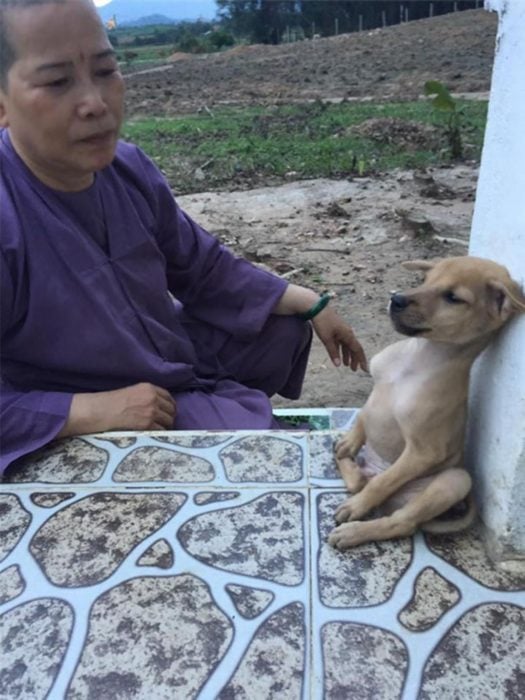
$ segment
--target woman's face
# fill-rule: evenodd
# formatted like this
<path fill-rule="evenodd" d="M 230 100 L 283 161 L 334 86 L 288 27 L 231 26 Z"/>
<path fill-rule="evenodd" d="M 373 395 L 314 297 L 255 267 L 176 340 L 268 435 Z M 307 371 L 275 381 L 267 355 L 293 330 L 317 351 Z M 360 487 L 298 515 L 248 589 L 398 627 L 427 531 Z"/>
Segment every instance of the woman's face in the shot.
<path fill-rule="evenodd" d="M 40 180 L 54 189 L 75 191 L 87 188 L 93 182 L 93 173 L 109 165 L 113 159 L 123 115 L 124 83 L 113 51 L 94 6 L 90 0 L 69 0 L 58 2 L 22 8 L 13 8 L 6 11 L 10 41 L 17 58 L 8 73 L 6 89 L 0 92 L 0 125 L 8 127 L 15 150 L 25 163 Z"/>

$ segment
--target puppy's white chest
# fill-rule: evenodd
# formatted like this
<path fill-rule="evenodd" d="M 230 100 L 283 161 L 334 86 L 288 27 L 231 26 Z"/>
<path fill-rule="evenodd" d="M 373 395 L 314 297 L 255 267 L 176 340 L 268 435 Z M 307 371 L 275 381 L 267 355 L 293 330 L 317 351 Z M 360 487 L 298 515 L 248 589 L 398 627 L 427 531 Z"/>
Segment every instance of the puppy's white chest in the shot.
<path fill-rule="evenodd" d="M 411 383 L 424 370 L 415 351 L 416 349 L 410 341 L 403 341 L 388 347 L 372 359 L 371 366 L 371 373 L 374 380 L 375 384 L 386 383 L 390 384 Z"/>

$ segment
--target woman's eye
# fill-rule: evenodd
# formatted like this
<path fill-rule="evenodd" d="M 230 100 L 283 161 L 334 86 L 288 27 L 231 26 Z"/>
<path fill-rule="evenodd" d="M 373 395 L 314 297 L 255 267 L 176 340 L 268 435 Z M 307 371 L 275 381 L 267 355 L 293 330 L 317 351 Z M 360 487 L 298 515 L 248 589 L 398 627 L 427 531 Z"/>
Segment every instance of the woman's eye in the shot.
<path fill-rule="evenodd" d="M 63 77 L 65 78 L 60 78 L 49 82 L 45 84 L 45 87 L 53 88 L 57 88 L 64 87 L 68 82 L 68 78 Z"/>
<path fill-rule="evenodd" d="M 456 296 L 453 291 L 446 291 L 443 295 L 444 300 L 448 303 L 451 304 L 461 304 L 466 302 L 462 299 Z"/>
<path fill-rule="evenodd" d="M 102 77 L 108 77 L 112 75 L 116 72 L 116 68 L 113 68 L 109 69 L 102 69 L 98 71 L 97 72 L 97 76 Z"/>

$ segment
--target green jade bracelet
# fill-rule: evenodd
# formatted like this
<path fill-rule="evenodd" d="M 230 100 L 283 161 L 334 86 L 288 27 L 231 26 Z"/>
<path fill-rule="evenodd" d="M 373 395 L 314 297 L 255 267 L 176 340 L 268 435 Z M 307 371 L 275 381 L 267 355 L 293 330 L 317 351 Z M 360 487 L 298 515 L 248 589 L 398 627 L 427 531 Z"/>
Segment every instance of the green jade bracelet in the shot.
<path fill-rule="evenodd" d="M 306 321 L 310 320 L 319 314 L 329 303 L 331 299 L 335 297 L 335 294 L 327 291 L 324 291 L 321 295 L 319 300 L 307 311 L 296 315 L 302 320 Z"/>

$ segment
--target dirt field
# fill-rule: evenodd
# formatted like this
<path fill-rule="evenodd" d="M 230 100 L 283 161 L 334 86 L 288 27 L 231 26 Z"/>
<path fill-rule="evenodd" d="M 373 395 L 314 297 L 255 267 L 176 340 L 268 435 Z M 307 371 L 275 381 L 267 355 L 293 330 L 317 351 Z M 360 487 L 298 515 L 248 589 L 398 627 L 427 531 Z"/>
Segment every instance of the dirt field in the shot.
<path fill-rule="evenodd" d="M 369 357 L 395 338 L 385 311 L 390 292 L 414 284 L 419 280 L 400 266 L 401 260 L 466 254 L 478 171 L 476 162 L 465 162 L 453 167 L 436 169 L 431 172 L 396 172 L 371 178 L 293 182 L 293 173 L 285 185 L 232 192 L 207 192 L 177 198 L 181 204 L 195 219 L 217 235 L 235 251 L 299 284 L 337 292 L 336 307 L 351 322 Z M 413 99 L 419 95 L 427 78 L 440 80 L 456 93 L 485 93 L 489 90 L 497 24 L 496 15 L 481 10 L 462 12 L 384 29 L 275 47 L 247 47 L 204 57 L 177 56 L 169 67 L 128 76 L 128 115 L 167 115 L 193 111 L 226 102 L 264 105 L 319 99 Z M 362 406 L 370 389 L 370 379 L 365 373 L 333 368 L 318 341 L 314 346 L 300 406 Z M 276 406 L 288 405 L 277 397 Z M 398 138 L 394 130 L 386 136 Z"/>
<path fill-rule="evenodd" d="M 170 66 L 132 75 L 128 79 L 128 115 L 175 114 L 226 103 L 247 104 L 275 104 L 318 99 L 350 99 L 368 97 L 391 99 L 412 99 L 421 94 L 425 80 L 436 79 L 445 83 L 451 91 L 459 93 L 485 92 L 489 89 L 497 24 L 496 14 L 480 10 L 471 10 L 370 31 L 275 46 L 257 46 L 238 47 L 223 53 L 200 56 L 176 53 Z"/>

